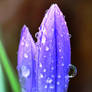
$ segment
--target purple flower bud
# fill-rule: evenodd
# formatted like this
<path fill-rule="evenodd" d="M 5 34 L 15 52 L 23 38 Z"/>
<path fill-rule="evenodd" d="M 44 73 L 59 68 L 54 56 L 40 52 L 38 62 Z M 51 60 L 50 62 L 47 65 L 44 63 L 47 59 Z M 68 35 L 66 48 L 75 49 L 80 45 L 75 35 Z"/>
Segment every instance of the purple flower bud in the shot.
<path fill-rule="evenodd" d="M 21 91 L 24 92 L 67 92 L 67 90 L 69 79 L 68 74 L 69 70 L 69 66 L 71 59 L 70 39 L 67 26 L 63 15 L 62 13 L 56 4 L 53 4 L 48 11 L 47 11 L 39 29 L 37 40 L 37 43 L 35 44 L 26 26 L 23 27 L 22 31 L 21 38 L 19 46 L 18 55 L 18 72 L 21 86 L 23 90 Z"/>
<path fill-rule="evenodd" d="M 35 80 L 36 82 L 35 75 L 36 77 L 35 70 L 35 58 L 34 58 L 36 51 L 36 47 L 31 35 L 30 34 L 28 29 L 24 24 L 23 30 L 22 28 L 21 38 L 18 51 L 18 63 L 17 70 L 18 68 L 19 79 L 21 84 L 22 90 L 22 92 L 32 92 L 32 89 L 35 85 Z"/>
<path fill-rule="evenodd" d="M 68 31 L 66 23 L 64 17 L 62 13 L 56 4 L 53 4 L 50 8 L 45 15 L 45 16 L 39 29 L 41 31 L 39 31 L 41 35 L 38 37 L 38 41 L 40 38 L 39 44 L 40 42 L 39 58 L 38 63 L 39 61 L 38 76 L 38 88 L 39 92 L 65 92 L 67 90 L 69 77 L 67 77 L 68 75 L 69 69 L 68 67 L 70 63 L 70 57 L 71 53 L 70 48 L 70 40 Z M 44 73 L 44 68 L 47 71 L 45 72 Z"/>

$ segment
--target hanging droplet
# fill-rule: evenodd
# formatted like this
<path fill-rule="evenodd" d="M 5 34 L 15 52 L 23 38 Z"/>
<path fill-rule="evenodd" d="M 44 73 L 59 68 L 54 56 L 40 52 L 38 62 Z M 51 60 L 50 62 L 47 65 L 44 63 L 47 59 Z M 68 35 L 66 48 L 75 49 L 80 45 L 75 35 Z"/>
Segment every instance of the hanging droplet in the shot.
<path fill-rule="evenodd" d="M 76 76 L 77 74 L 77 70 L 76 66 L 75 66 L 71 64 L 69 64 L 69 78 L 72 78 Z"/>
<path fill-rule="evenodd" d="M 73 35 L 69 34 L 69 38 L 73 37 L 71 36 Z"/>
<path fill-rule="evenodd" d="M 35 37 L 38 38 L 39 34 L 39 32 L 37 32 L 36 34 L 35 32 Z"/>
<path fill-rule="evenodd" d="M 67 34 L 69 37 L 70 39 L 72 36 L 72 35 L 68 33 Z"/>

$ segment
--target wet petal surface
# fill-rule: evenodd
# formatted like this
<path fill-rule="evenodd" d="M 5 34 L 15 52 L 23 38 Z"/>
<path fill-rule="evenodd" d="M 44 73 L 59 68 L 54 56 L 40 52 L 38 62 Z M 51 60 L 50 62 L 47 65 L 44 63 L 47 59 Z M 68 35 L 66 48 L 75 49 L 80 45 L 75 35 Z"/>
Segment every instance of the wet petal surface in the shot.
<path fill-rule="evenodd" d="M 17 68 L 18 70 L 19 78 L 21 85 L 22 90 L 26 90 L 22 92 L 32 92 L 32 88 L 33 88 L 37 85 L 35 84 L 36 80 L 36 77 L 35 79 L 36 74 L 35 71 L 36 63 L 34 57 L 36 50 L 35 44 L 32 38 L 32 37 L 29 32 L 29 30 L 24 24 L 24 27 L 22 29 L 21 38 L 18 51 L 18 64 Z"/>
<path fill-rule="evenodd" d="M 39 51 L 39 61 L 38 61 L 42 66 L 43 67 L 39 67 L 38 72 L 38 77 L 39 75 L 38 81 L 39 79 L 38 83 L 38 86 L 39 92 L 66 92 L 67 90 L 69 78 L 67 77 L 68 73 L 68 66 L 70 63 L 70 54 L 71 56 L 70 47 L 70 40 L 68 30 L 64 17 L 62 13 L 56 4 L 53 4 L 50 8 L 45 15 L 45 16 L 39 29 L 41 34 L 38 38 L 39 40 L 40 38 L 39 44 L 40 42 Z M 44 76 L 41 78 L 40 79 L 40 74 Z M 46 69 L 46 71 L 44 74 L 43 70 Z"/>
<path fill-rule="evenodd" d="M 28 29 L 25 25 L 22 30 L 21 38 L 19 46 L 18 55 L 18 72 L 21 85 L 22 89 L 22 92 L 67 92 L 67 89 L 69 81 L 68 72 L 69 74 L 69 66 L 71 59 L 70 39 L 67 26 L 63 15 L 62 13 L 56 4 L 53 4 L 48 11 L 47 11 L 43 20 L 40 27 L 39 26 L 39 31 L 36 35 L 37 39 L 36 45 L 34 42 L 31 35 L 30 34 Z"/>

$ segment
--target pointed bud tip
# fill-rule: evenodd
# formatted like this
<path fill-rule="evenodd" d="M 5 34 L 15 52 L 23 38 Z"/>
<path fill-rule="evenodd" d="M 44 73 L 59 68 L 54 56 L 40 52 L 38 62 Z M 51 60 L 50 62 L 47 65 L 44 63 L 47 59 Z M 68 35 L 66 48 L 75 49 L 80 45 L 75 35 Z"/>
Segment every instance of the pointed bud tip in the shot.
<path fill-rule="evenodd" d="M 25 33 L 29 33 L 29 30 L 27 26 L 25 24 L 22 28 L 21 34 L 21 38 Z"/>
<path fill-rule="evenodd" d="M 28 58 L 28 55 L 27 54 L 32 54 L 35 53 L 36 47 L 35 47 L 35 43 L 32 37 L 32 35 L 30 33 L 28 27 L 25 25 L 22 27 L 22 30 L 21 30 L 21 37 L 20 37 L 19 48 L 18 48 L 18 66 L 20 66 L 25 58 Z M 30 53 L 28 53 L 30 51 Z M 27 53 L 27 54 L 24 53 Z M 30 50 L 28 51 L 28 50 Z M 27 51 L 28 51 L 28 52 Z"/>
<path fill-rule="evenodd" d="M 60 14 L 60 12 L 62 16 L 63 14 L 58 5 L 56 4 L 52 4 L 50 8 L 50 11 L 54 11 L 53 15 L 54 14 L 56 13 Z"/>

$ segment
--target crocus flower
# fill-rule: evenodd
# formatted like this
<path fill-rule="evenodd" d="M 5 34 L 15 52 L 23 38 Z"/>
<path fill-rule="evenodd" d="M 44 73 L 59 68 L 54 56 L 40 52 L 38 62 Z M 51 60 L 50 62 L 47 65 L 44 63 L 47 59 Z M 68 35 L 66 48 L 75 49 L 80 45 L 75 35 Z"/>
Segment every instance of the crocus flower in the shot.
<path fill-rule="evenodd" d="M 30 33 L 29 34 L 29 30 L 24 24 L 24 27 L 22 29 L 21 37 L 18 52 L 18 66 L 17 66 L 19 78 L 22 90 L 22 92 L 67 92 L 68 85 L 69 81 L 69 74 L 68 76 L 69 69 L 69 65 L 71 62 L 71 57 L 70 39 L 69 35 L 68 30 L 64 17 L 57 4 L 53 4 L 47 11 L 43 20 L 40 27 L 39 26 L 39 31 L 40 32 L 36 33 L 37 40 L 36 44 L 34 41 Z"/>

